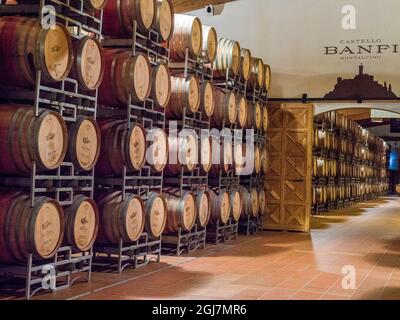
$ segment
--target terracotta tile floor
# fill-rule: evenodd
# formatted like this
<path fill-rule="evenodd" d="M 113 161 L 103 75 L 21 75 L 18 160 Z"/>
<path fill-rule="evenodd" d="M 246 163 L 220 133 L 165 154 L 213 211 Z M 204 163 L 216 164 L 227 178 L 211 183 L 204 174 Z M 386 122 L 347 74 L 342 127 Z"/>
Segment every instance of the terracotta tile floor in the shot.
<path fill-rule="evenodd" d="M 211 246 L 190 256 L 176 257 L 163 257 L 162 262 L 137 270 L 129 270 L 120 275 L 114 274 L 94 273 L 92 283 L 75 285 L 72 289 L 60 293 L 40 296 L 38 299 L 229 299 L 400 299 L 400 198 L 386 198 L 362 204 L 324 217 L 313 217 L 312 222 L 312 230 L 310 234 L 304 234 L 280 232 L 268 232 L 250 237 L 241 237 L 236 241 L 219 246 Z M 342 268 L 347 265 L 354 266 L 356 273 L 355 289 L 347 290 L 342 288 Z"/>

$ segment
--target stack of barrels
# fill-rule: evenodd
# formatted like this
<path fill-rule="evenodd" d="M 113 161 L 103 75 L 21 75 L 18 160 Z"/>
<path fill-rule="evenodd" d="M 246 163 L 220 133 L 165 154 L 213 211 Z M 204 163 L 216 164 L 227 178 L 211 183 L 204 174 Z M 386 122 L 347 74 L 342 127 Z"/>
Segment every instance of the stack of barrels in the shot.
<path fill-rule="evenodd" d="M 0 18 L 0 85 L 4 91 L 15 91 L 34 90 L 38 83 L 37 76 L 40 70 L 40 84 L 62 90 L 65 78 L 76 80 L 78 92 L 89 96 L 95 96 L 104 76 L 103 49 L 98 40 L 92 36 L 73 37 L 64 25 L 57 23 L 52 28 L 44 29 L 38 19 L 24 16 L 5 16 Z M 101 140 L 99 127 L 94 117 L 77 114 L 75 121 L 66 122 L 58 112 L 42 109 L 36 114 L 34 106 L 9 103 L 0 105 L 0 147 L 2 154 L 0 169 L 0 175 L 14 178 L 31 176 L 34 169 L 38 173 L 55 172 L 63 162 L 72 162 L 75 172 L 90 174 L 99 159 Z M 34 259 L 42 259 L 51 258 L 62 244 L 71 246 L 74 251 L 88 251 L 96 239 L 99 226 L 99 213 L 96 203 L 88 197 L 78 192 L 72 200 L 72 205 L 62 207 L 56 200 L 46 196 L 36 197 L 32 207 L 29 191 L 18 189 L 1 191 L 0 228 L 5 231 L 0 233 L 0 263 L 26 263 L 29 254 L 33 254 Z M 101 10 L 100 1 L 88 1 L 89 11 Z M 37 1 L 18 1 L 18 4 L 37 4 Z M 15 1 L 6 3 L 17 5 Z"/>
<path fill-rule="evenodd" d="M 329 112 L 315 117 L 314 136 L 313 142 L 314 146 L 313 173 L 314 178 L 313 197 L 313 205 L 316 212 L 323 208 L 331 208 L 338 203 L 350 203 L 387 193 L 388 189 L 386 168 L 387 162 L 387 146 L 384 141 L 338 112 Z"/>

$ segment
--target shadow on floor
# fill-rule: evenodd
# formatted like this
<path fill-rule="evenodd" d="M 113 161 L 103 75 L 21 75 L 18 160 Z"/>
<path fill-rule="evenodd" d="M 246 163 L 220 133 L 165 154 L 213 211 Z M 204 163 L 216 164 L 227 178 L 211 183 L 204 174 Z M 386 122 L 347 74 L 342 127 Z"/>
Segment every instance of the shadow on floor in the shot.
<path fill-rule="evenodd" d="M 400 265 L 400 254 L 390 253 L 381 254 L 373 253 L 368 253 L 364 258 L 364 259 L 380 266 L 391 268 L 398 268 Z"/>
<path fill-rule="evenodd" d="M 400 287 L 386 287 L 382 292 L 382 288 L 378 288 L 358 294 L 357 295 L 355 299 L 358 300 L 399 300 L 400 298 Z"/>
<path fill-rule="evenodd" d="M 333 216 L 313 216 L 311 220 L 310 224 L 311 229 L 326 229 L 330 228 L 331 224 L 344 223 L 348 220 L 345 218 L 341 218 Z"/>

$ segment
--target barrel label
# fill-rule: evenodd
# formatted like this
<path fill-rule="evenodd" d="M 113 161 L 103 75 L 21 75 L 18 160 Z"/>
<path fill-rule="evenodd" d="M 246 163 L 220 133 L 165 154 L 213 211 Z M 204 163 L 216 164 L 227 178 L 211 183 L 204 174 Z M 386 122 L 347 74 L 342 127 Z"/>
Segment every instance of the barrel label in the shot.
<path fill-rule="evenodd" d="M 34 238 L 35 246 L 37 251 L 41 256 L 46 257 L 52 253 L 56 248 L 61 232 L 61 223 L 59 213 L 57 208 L 54 204 L 50 203 L 44 203 L 40 209 L 36 217 L 35 225 L 34 230 Z"/>
<path fill-rule="evenodd" d="M 96 226 L 96 217 L 94 209 L 91 203 L 87 201 L 83 201 L 79 207 L 77 211 L 74 223 L 74 237 L 77 247 L 82 250 L 86 250 L 89 245 L 93 239 Z"/>
<path fill-rule="evenodd" d="M 55 80 L 61 80 L 66 73 L 70 60 L 70 46 L 66 35 L 63 29 L 58 26 L 54 26 L 52 29 L 48 29 L 44 45 L 45 49 L 45 66 L 49 75 Z"/>
<path fill-rule="evenodd" d="M 59 119 L 55 115 L 50 113 L 51 114 L 46 115 L 40 127 L 38 135 L 38 146 L 40 158 L 44 165 L 49 169 L 54 169 L 57 164 L 58 164 L 63 152 L 65 142 L 64 139 L 64 132 Z"/>
<path fill-rule="evenodd" d="M 88 39 L 85 44 L 82 51 L 82 58 L 81 71 L 84 83 L 88 89 L 95 89 L 99 82 L 101 75 L 102 70 L 101 59 L 101 53 L 97 43 L 93 39 Z"/>
<path fill-rule="evenodd" d="M 163 229 L 164 227 L 165 213 L 166 215 L 164 203 L 160 197 L 157 197 L 154 201 L 150 213 L 151 214 L 150 221 L 151 228 L 152 232 L 155 236 L 159 236 L 164 230 Z"/>
<path fill-rule="evenodd" d="M 92 167 L 96 157 L 98 148 L 98 140 L 96 128 L 92 122 L 88 120 L 84 120 L 81 124 L 77 133 L 76 148 L 77 157 L 80 165 L 85 169 L 89 169 Z"/>
<path fill-rule="evenodd" d="M 132 241 L 135 241 L 139 237 L 142 232 L 143 220 L 143 208 L 140 202 L 137 198 L 134 198 L 129 204 L 127 211 L 126 220 L 126 227 L 127 233 L 129 237 Z"/>

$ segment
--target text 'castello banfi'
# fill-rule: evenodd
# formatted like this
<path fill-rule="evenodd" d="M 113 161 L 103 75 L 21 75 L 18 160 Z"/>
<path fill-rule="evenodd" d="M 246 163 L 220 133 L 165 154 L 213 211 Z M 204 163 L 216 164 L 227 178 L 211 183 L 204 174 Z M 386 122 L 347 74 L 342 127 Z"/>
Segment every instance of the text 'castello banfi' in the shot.
<path fill-rule="evenodd" d="M 364 67 L 362 63 L 359 67 L 359 73 L 352 79 L 344 79 L 341 77 L 337 78 L 337 82 L 334 88 L 334 90 L 325 95 L 325 99 L 356 99 L 360 98 L 367 99 L 397 98 L 397 97 L 392 90 L 391 84 L 388 85 L 385 80 L 384 85 L 381 85 L 378 81 L 374 80 L 374 76 L 364 73 Z"/>

